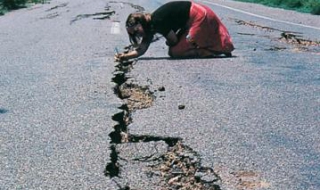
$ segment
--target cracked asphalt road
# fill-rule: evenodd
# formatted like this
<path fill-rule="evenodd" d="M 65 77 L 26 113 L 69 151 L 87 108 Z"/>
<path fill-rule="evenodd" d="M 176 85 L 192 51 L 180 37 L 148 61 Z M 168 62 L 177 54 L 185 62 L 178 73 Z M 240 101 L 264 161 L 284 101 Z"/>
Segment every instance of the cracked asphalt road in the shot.
<path fill-rule="evenodd" d="M 83 19 L 71 25 L 70 21 L 80 14 L 101 12 L 105 11 L 106 1 L 53 1 L 48 4 L 39 4 L 30 8 L 14 11 L 0 17 L 0 109 L 4 110 L 0 114 L 0 189 L 117 189 L 116 185 L 103 174 L 105 166 L 110 158 L 109 142 L 108 135 L 114 124 L 112 117 L 121 103 L 113 94 L 111 78 L 113 68 L 113 64 L 106 64 L 106 56 L 112 60 L 113 50 L 103 41 L 107 42 L 110 25 L 104 20 Z"/>
<path fill-rule="evenodd" d="M 195 174 L 204 181 L 214 181 L 213 188 L 233 189 L 320 189 L 319 109 L 320 99 L 319 75 L 320 49 L 318 45 L 302 45 L 294 43 L 295 39 L 286 40 L 280 39 L 283 32 L 289 32 L 304 40 L 320 42 L 319 17 L 239 2 L 218 0 L 200 1 L 211 7 L 228 27 L 236 47 L 233 58 L 209 59 L 169 60 L 163 38 L 152 44 L 146 54 L 135 62 L 126 74 L 129 82 L 149 89 L 155 97 L 151 107 L 133 111 L 126 132 L 141 142 L 114 143 L 109 136 L 120 122 L 114 119 L 124 102 L 114 92 L 115 64 L 113 60 L 114 48 L 121 48 L 129 44 L 123 24 L 129 12 L 144 9 L 151 12 L 166 1 L 112 1 L 52 0 L 50 3 L 12 12 L 0 17 L 0 147 L 0 189 L 158 189 L 178 187 L 180 178 L 173 177 L 182 164 L 168 156 L 176 157 L 177 153 L 201 166 Z M 115 157 L 120 177 L 105 176 L 105 170 Z M 100 19 L 101 12 L 116 11 L 110 18 Z M 212 169 L 217 176 L 199 172 L 202 168 Z M 120 23 L 120 31 L 112 30 L 114 23 Z M 158 163 L 160 157 L 175 164 Z M 290 22 L 312 26 L 313 28 L 290 24 Z M 182 143 L 180 149 L 171 145 L 171 141 L 178 145 Z M 170 174 L 162 173 L 163 169 L 154 166 L 164 167 Z M 180 152 L 182 147 L 187 147 L 185 152 Z M 257 17 L 247 12 L 263 16 Z M 285 22 L 274 21 L 280 18 Z M 185 109 L 178 109 L 183 104 Z M 175 171 L 168 168 L 174 166 Z"/>
<path fill-rule="evenodd" d="M 313 28 L 319 28 L 318 17 L 256 5 L 237 3 L 230 1 L 203 1 L 213 8 L 227 26 L 233 38 L 236 48 L 233 58 L 219 59 L 168 60 L 166 55 L 167 49 L 161 40 L 152 44 L 148 52 L 136 62 L 128 75 L 133 83 L 137 83 L 143 86 L 149 86 L 156 97 L 154 104 L 151 108 L 136 111 L 132 115 L 133 121 L 128 127 L 130 134 L 181 137 L 183 143 L 189 146 L 201 156 L 203 167 L 212 167 L 221 179 L 220 188 L 225 189 L 319 189 L 319 141 L 317 137 L 319 133 L 319 62 L 319 30 Z M 298 42 L 294 39 L 282 40 L 285 31 L 296 35 L 304 41 L 314 41 L 310 45 Z M 252 16 L 245 13 L 234 11 L 235 8 L 276 19 L 275 20 Z M 293 22 L 312 26 L 312 28 L 289 24 Z M 233 7 L 232 9 L 215 5 L 210 2 Z M 165 91 L 158 91 L 159 87 L 165 87 Z M 179 105 L 185 105 L 185 109 L 179 109 Z M 284 21 L 274 21 L 282 17 Z M 246 24 L 242 24 L 239 20 L 243 20 Z"/>

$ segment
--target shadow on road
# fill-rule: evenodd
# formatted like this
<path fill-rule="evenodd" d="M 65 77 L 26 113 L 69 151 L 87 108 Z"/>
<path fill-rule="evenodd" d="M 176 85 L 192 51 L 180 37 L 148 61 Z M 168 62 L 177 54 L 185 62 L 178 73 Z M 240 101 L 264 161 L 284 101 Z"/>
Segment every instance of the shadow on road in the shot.
<path fill-rule="evenodd" d="M 214 55 L 214 56 L 202 58 L 196 57 L 183 58 L 179 58 L 163 57 L 141 57 L 137 59 L 140 60 L 179 60 L 194 59 L 192 60 L 197 59 L 219 59 L 230 58 L 228 59 L 233 58 L 237 58 L 237 56 L 231 55 L 233 56 L 229 57 L 223 55 L 219 56 L 221 55 Z"/>

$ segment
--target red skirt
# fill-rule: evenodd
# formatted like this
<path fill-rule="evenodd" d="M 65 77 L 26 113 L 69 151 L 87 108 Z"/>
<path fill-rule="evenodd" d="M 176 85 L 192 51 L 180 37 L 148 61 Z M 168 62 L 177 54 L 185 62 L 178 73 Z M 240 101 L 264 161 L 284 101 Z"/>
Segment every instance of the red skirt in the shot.
<path fill-rule="evenodd" d="M 179 40 L 178 44 L 170 48 L 170 51 L 178 53 L 187 51 L 192 49 L 199 48 L 203 48 L 219 53 L 229 53 L 233 51 L 234 47 L 231 38 L 227 29 L 213 11 L 209 7 L 192 2 L 190 10 L 190 17 L 186 27 L 188 28 L 181 36 Z M 190 41 L 195 42 L 190 44 Z"/>

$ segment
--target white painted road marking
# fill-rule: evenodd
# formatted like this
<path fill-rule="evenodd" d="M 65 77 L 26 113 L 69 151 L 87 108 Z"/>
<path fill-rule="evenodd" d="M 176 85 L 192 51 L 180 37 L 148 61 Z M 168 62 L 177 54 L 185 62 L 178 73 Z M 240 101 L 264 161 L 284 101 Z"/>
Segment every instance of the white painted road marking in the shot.
<path fill-rule="evenodd" d="M 111 30 L 111 34 L 120 34 L 120 22 L 112 22 Z"/>
<path fill-rule="evenodd" d="M 318 27 L 311 26 L 307 25 L 301 24 L 296 23 L 282 20 L 272 18 L 265 16 L 260 15 L 252 13 L 238 9 L 223 5 L 222 5 L 215 3 L 207 1 L 200 1 L 202 2 L 210 4 L 217 6 L 218 6 L 228 9 L 245 14 L 259 18 L 260 18 L 272 21 L 288 24 L 302 27 L 309 28 L 317 30 L 320 30 L 320 28 Z"/>

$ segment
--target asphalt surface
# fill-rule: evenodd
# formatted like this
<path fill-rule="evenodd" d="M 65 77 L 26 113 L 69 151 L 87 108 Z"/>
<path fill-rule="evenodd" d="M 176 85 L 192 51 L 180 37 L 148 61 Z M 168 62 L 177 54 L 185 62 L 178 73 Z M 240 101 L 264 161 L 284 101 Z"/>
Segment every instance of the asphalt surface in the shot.
<path fill-rule="evenodd" d="M 108 45 L 111 23 L 104 20 L 95 20 L 91 17 L 82 19 L 71 23 L 80 14 L 91 14 L 105 11 L 107 1 L 53 1 L 49 4 L 39 4 L 30 8 L 14 11 L 0 17 L 0 56 L 0 118 L 0 189 L 116 189 L 117 186 L 104 176 L 105 167 L 110 158 L 108 134 L 112 131 L 112 127 L 115 123 L 111 118 L 121 103 L 117 97 L 115 97 L 112 89 L 114 85 L 111 81 L 111 76 L 114 69 L 113 65 L 106 62 L 106 56 L 112 64 L 114 51 Z"/>
<path fill-rule="evenodd" d="M 284 23 L 283 21 L 319 27 L 318 17 L 304 14 L 252 5 L 248 6 L 230 1 L 211 1 L 217 3 L 239 9 L 246 7 L 245 11 L 275 19 L 281 19 L 281 22 L 263 18 L 255 17 L 226 8 L 207 3 L 222 19 L 233 37 L 236 48 L 233 58 L 182 60 L 168 60 L 166 56 L 167 51 L 162 40 L 152 45 L 146 55 L 139 59 L 130 73 L 133 82 L 149 86 L 155 93 L 157 98 L 151 108 L 137 111 L 133 115 L 133 122 L 129 127 L 129 133 L 160 136 L 181 137 L 186 145 L 191 147 L 201 155 L 203 165 L 213 167 L 222 180 L 221 189 L 319 189 L 319 141 L 317 137 L 320 132 L 318 128 L 319 124 L 319 46 L 299 46 L 283 42 L 279 39 L 283 31 L 289 31 L 298 35 L 307 40 L 319 41 L 319 29 L 305 27 Z M 156 90 L 163 86 L 167 89 L 163 93 Z M 240 24 L 239 19 L 252 24 Z M 179 105 L 185 105 L 185 109 L 179 110 Z"/>
<path fill-rule="evenodd" d="M 132 67 L 125 75 L 130 78 L 126 82 L 148 87 L 156 98 L 150 108 L 138 110 L 131 113 L 132 122 L 128 126 L 128 134 L 154 137 L 148 142 L 111 143 L 108 135 L 114 131 L 114 115 L 120 112 L 118 108 L 123 102 L 114 92 L 113 78 L 116 64 L 113 60 L 114 48 L 120 49 L 129 43 L 125 32 L 124 23 L 128 13 L 138 10 L 152 11 L 166 1 L 147 1 L 141 0 L 113 2 L 99 0 L 89 1 L 57 1 L 12 12 L 0 17 L 0 144 L 0 189 L 161 189 L 162 175 L 150 175 L 150 162 L 140 161 L 146 158 L 156 158 L 168 153 L 169 144 L 164 140 L 168 138 L 182 139 L 183 145 L 189 147 L 203 167 L 212 168 L 219 177 L 217 184 L 223 189 L 320 189 L 319 104 L 320 106 L 319 45 L 305 46 L 294 44 L 295 40 L 279 40 L 282 32 L 289 31 L 302 39 L 320 42 L 319 18 L 315 16 L 231 1 L 201 1 L 214 10 L 229 30 L 236 48 L 231 58 L 175 60 L 169 59 L 163 38 L 153 43 L 146 54 L 133 63 Z M 112 152 L 117 154 L 116 164 L 120 169 L 119 175 L 111 178 L 104 174 L 107 165 L 114 162 Z M 91 15 L 111 10 L 116 12 L 110 19 L 94 19 L 103 15 Z M 248 13 L 258 14 L 264 17 L 258 17 Z M 185 105 L 184 109 L 179 109 L 179 105 Z M 111 150 L 112 145 L 117 152 Z M 160 91 L 159 87 L 166 88 Z"/>

